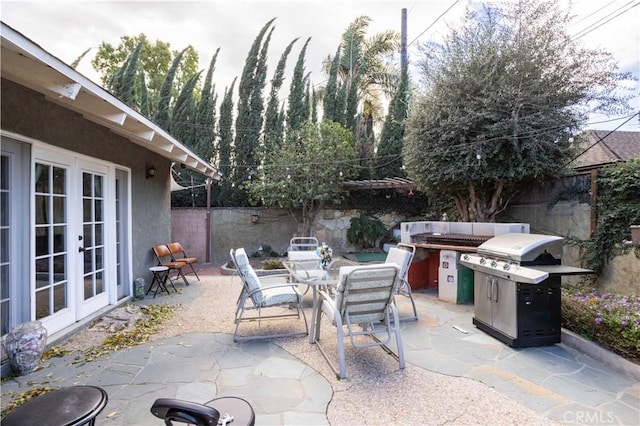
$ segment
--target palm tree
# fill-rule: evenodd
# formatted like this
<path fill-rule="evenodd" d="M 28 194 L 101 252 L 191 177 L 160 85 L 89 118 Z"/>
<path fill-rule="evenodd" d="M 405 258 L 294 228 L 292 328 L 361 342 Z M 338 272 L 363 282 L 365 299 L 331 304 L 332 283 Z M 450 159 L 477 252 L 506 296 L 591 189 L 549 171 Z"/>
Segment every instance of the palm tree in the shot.
<path fill-rule="evenodd" d="M 346 123 L 351 122 L 355 124 L 351 129 L 357 137 L 361 145 L 361 151 L 366 159 L 373 154 L 374 137 L 372 133 L 372 124 L 379 123 L 384 119 L 383 101 L 395 93 L 399 79 L 399 67 L 390 62 L 390 56 L 399 51 L 400 43 L 400 36 L 398 32 L 390 30 L 367 37 L 367 32 L 371 19 L 367 16 L 359 16 L 347 28 L 343 34 L 340 49 L 335 53 L 340 55 L 338 62 L 338 78 L 344 91 L 348 94 L 353 92 L 353 84 L 357 85 L 356 108 L 356 117 L 347 117 Z M 335 56 L 328 56 L 324 62 L 325 73 L 329 75 Z M 353 107 L 346 106 L 346 111 L 353 111 Z"/>

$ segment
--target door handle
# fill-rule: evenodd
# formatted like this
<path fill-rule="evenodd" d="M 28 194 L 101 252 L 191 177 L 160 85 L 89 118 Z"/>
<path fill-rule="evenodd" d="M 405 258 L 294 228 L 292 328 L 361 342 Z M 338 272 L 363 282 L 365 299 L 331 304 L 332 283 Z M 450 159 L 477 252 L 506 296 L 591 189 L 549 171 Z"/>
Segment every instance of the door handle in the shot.
<path fill-rule="evenodd" d="M 499 286 L 497 280 L 498 279 L 494 279 L 495 289 L 493 290 L 494 296 L 494 302 L 498 303 Z"/>
<path fill-rule="evenodd" d="M 78 250 L 80 252 L 84 252 L 85 250 L 85 248 L 83 247 L 79 247 Z"/>
<path fill-rule="evenodd" d="M 487 299 L 490 300 L 492 299 L 492 294 L 493 280 L 488 276 L 485 278 L 487 290 Z"/>

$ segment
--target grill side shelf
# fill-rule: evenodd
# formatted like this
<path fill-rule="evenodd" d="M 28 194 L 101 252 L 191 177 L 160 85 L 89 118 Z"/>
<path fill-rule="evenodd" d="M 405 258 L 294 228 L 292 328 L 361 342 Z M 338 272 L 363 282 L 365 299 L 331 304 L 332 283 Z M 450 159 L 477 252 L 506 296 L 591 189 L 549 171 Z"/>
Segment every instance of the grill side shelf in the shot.
<path fill-rule="evenodd" d="M 580 268 L 576 267 L 561 265 L 536 265 L 535 268 L 539 270 L 547 272 L 550 275 L 585 275 L 592 274 L 594 270 Z"/>
<path fill-rule="evenodd" d="M 465 260 L 461 258 L 460 263 L 471 269 L 482 272 L 508 280 L 513 281 L 533 284 L 537 284 L 543 281 L 549 277 L 549 273 L 537 267 L 535 269 L 524 267 L 516 266 L 512 269 L 508 270 L 483 265 L 478 263 L 479 258 L 469 256 L 471 260 Z"/>

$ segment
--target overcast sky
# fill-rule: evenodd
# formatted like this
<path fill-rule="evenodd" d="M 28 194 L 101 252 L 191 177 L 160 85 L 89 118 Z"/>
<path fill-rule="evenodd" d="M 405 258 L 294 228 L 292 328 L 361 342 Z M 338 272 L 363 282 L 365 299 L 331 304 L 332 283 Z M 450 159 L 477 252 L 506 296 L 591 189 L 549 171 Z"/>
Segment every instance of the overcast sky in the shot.
<path fill-rule="evenodd" d="M 447 31 L 448 26 L 458 23 L 466 8 L 472 6 L 472 0 L 341 0 L 219 0 L 197 1 L 81 1 L 59 0 L 19 1 L 0 0 L 1 20 L 69 65 L 88 48 L 93 48 L 77 69 L 99 84 L 97 74 L 91 70 L 90 61 L 101 41 L 117 45 L 122 35 L 133 36 L 143 33 L 152 41 L 161 40 L 170 43 L 171 49 L 180 50 L 190 44 L 199 52 L 201 68 L 206 69 L 215 50 L 220 47 L 214 78 L 219 94 L 241 73 L 249 49 L 258 32 L 267 21 L 275 17 L 275 29 L 269 49 L 270 60 L 269 79 L 285 46 L 295 38 L 300 37 L 289 57 L 288 66 L 292 69 L 304 40 L 311 37 L 306 56 L 306 68 L 314 84 L 322 83 L 326 77 L 320 72 L 322 60 L 329 54 L 334 54 L 344 30 L 357 16 L 366 15 L 372 19 L 369 35 L 389 29 L 400 31 L 402 7 L 408 10 L 409 61 L 418 61 L 417 45 L 432 40 L 440 40 Z M 571 11 L 577 16 L 569 32 L 577 36 L 586 31 L 580 38 L 587 46 L 611 51 L 622 70 L 640 77 L 640 0 L 574 0 Z M 589 125 L 598 129 L 613 129 L 625 120 L 624 119 Z M 636 96 L 633 106 L 637 112 L 640 107 L 640 90 L 637 82 L 631 86 Z M 624 130 L 640 130 L 640 123 L 636 117 Z M 593 117 L 592 122 L 614 118 Z M 561 0 L 562 4 L 569 8 L 569 0 Z"/>

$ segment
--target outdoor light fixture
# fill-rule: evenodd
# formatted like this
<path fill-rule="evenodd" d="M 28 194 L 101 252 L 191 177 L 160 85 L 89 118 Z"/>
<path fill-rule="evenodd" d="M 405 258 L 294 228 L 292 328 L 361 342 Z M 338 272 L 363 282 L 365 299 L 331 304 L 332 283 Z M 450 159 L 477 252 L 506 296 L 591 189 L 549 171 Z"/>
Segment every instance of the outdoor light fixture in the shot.
<path fill-rule="evenodd" d="M 146 170 L 146 179 L 149 179 L 155 177 L 157 171 L 154 165 L 150 165 L 152 166 L 148 166 Z"/>

